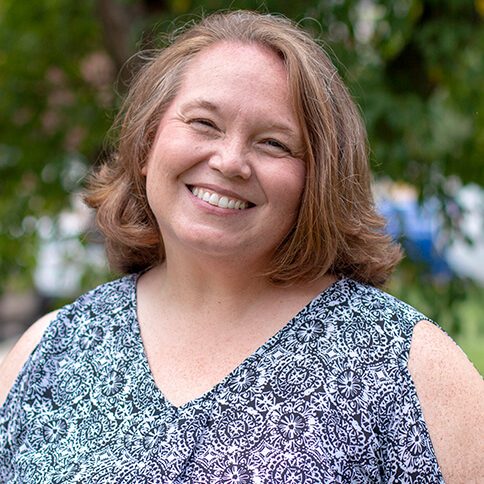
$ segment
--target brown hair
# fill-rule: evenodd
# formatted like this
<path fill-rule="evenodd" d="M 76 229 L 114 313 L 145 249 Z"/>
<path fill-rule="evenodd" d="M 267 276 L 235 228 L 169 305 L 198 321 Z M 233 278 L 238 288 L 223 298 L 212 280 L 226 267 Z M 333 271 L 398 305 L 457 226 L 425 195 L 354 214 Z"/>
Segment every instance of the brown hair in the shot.
<path fill-rule="evenodd" d="M 177 93 L 186 65 L 201 50 L 217 42 L 226 41 L 258 44 L 268 47 L 278 54 L 286 66 L 291 94 L 303 135 L 306 169 L 305 186 L 297 219 L 293 227 L 275 251 L 271 266 L 265 275 L 278 284 L 315 279 L 327 273 L 343 275 L 376 285 L 383 285 L 401 257 L 400 249 L 384 232 L 384 219 L 376 213 L 370 184 L 371 180 L 367 153 L 366 134 L 357 108 L 327 55 L 311 36 L 285 18 L 245 11 L 235 11 L 210 15 L 177 35 L 171 45 L 157 53 L 139 72 L 131 87 L 117 121 L 120 132 L 116 155 L 91 177 L 85 199 L 88 204 L 97 210 L 97 221 L 106 238 L 108 257 L 114 269 L 128 273 L 148 268 L 162 262 L 165 256 L 162 238 L 146 198 L 145 179 L 141 171 L 148 158 L 161 117 Z"/>

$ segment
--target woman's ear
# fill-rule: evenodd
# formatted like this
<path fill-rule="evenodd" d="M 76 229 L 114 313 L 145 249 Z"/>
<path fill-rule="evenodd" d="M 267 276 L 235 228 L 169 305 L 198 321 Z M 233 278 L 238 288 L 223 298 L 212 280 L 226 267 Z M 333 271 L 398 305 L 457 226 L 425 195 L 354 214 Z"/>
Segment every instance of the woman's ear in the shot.
<path fill-rule="evenodd" d="M 147 175 L 147 168 L 148 162 L 145 162 L 141 169 L 141 174 L 146 177 Z"/>

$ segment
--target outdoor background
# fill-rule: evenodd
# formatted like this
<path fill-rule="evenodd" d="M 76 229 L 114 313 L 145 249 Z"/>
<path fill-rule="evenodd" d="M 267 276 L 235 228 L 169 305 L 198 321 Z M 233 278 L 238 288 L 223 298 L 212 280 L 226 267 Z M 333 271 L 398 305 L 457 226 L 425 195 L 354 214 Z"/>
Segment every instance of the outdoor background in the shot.
<path fill-rule="evenodd" d="M 295 20 L 321 39 L 360 106 L 367 124 L 378 205 L 389 220 L 389 232 L 402 241 L 408 255 L 387 290 L 414 305 L 438 322 L 456 339 L 483 374 L 484 370 L 484 195 L 484 95 L 482 87 L 484 76 L 484 0 L 360 0 L 292 1 L 88 0 L 38 0 L 32 1 L 0 0 L 0 334 L 4 352 L 23 329 L 40 315 L 114 275 L 107 271 L 101 238 L 92 225 L 92 214 L 83 207 L 79 194 L 87 170 L 111 151 L 106 134 L 126 87 L 142 61 L 136 51 L 161 47 L 167 34 L 184 23 L 221 8 L 245 8 L 281 13 Z"/>

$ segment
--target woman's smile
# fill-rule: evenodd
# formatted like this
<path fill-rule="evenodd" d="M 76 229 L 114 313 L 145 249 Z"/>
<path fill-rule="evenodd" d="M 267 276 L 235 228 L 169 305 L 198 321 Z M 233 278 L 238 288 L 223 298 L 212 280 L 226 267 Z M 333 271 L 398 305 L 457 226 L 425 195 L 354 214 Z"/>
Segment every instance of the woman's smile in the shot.
<path fill-rule="evenodd" d="M 219 207 L 219 208 L 235 210 L 243 210 L 255 205 L 247 201 L 209 189 L 197 186 L 190 186 L 189 188 L 193 195 L 204 202 L 211 205 Z"/>

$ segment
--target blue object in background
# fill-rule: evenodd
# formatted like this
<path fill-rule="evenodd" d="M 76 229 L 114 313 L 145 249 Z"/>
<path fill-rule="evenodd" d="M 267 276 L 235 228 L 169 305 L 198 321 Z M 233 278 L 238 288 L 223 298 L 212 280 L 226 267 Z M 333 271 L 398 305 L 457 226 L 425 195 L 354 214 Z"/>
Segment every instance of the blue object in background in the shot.
<path fill-rule="evenodd" d="M 440 223 L 437 203 L 430 200 L 420 206 L 416 200 L 408 199 L 398 201 L 386 198 L 379 201 L 378 210 L 387 219 L 387 232 L 402 244 L 408 257 L 412 260 L 423 265 L 434 276 L 449 278 L 454 274 L 445 257 L 445 251 L 439 248 L 439 238 L 442 229 Z"/>

